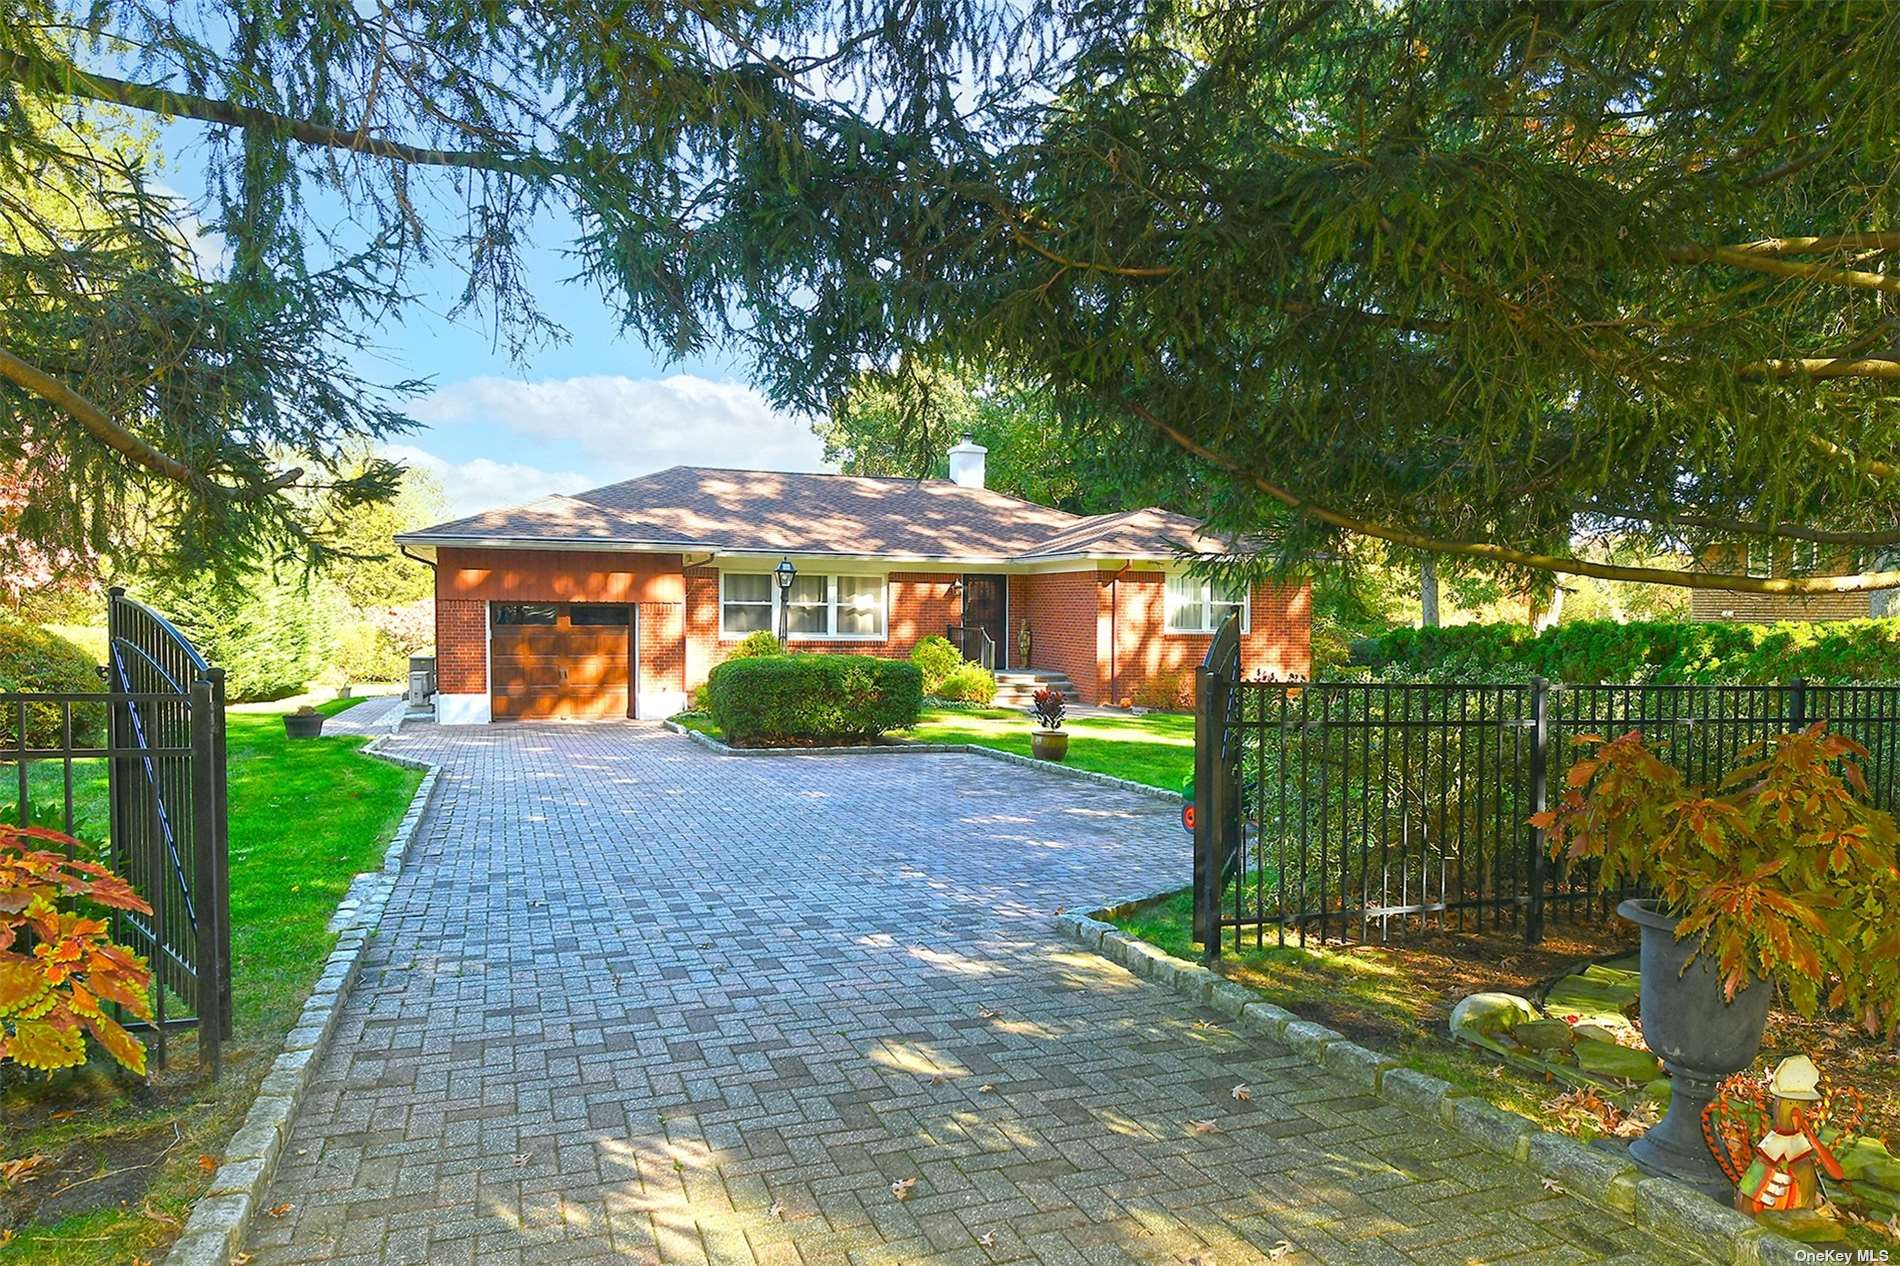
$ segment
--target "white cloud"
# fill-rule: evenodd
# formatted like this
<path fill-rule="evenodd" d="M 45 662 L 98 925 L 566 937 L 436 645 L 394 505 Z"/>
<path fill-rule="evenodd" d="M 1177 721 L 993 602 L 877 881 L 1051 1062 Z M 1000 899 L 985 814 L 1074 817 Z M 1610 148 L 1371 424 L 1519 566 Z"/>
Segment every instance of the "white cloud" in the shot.
<path fill-rule="evenodd" d="M 446 517 L 458 518 L 495 508 L 521 504 L 555 493 L 574 493 L 605 483 L 601 478 L 576 472 L 546 470 L 528 464 L 499 462 L 484 457 L 461 463 L 449 461 L 412 445 L 392 444 L 381 448 L 387 458 L 434 475 L 442 486 L 447 504 Z"/>
<path fill-rule="evenodd" d="M 762 394 L 749 386 L 686 375 L 647 380 L 618 375 L 596 375 L 538 382 L 482 377 L 446 386 L 413 405 L 409 412 L 419 421 L 438 428 L 486 423 L 550 445 L 572 445 L 576 455 L 603 463 L 603 477 L 593 481 L 596 485 L 678 464 L 798 471 L 823 469 L 822 446 L 805 419 L 776 411 Z"/>

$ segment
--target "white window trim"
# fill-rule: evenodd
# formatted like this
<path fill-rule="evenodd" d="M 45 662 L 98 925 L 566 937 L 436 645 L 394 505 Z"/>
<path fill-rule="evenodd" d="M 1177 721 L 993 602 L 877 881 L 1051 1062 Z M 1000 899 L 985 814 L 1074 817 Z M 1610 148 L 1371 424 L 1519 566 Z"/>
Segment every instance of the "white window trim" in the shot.
<path fill-rule="evenodd" d="M 777 631 L 777 593 L 775 579 L 767 572 L 755 572 L 727 571 L 722 569 L 719 574 L 718 591 L 718 623 L 720 640 L 737 642 L 750 634 L 746 631 L 730 631 L 725 624 L 725 609 L 728 602 L 726 594 L 726 579 L 728 575 L 760 575 L 766 578 L 768 587 L 770 618 L 767 631 Z M 757 606 L 762 604 L 746 600 L 743 605 Z"/>
<path fill-rule="evenodd" d="M 888 575 L 878 573 L 840 570 L 820 573 L 813 571 L 806 575 L 824 574 L 827 582 L 826 613 L 827 628 L 836 629 L 838 621 L 838 578 L 846 577 L 877 581 L 883 632 L 863 634 L 789 632 L 787 642 L 836 642 L 878 644 L 888 642 L 890 634 L 890 604 Z M 776 636 L 781 625 L 784 592 L 772 573 L 721 569 L 719 591 L 719 641 L 738 642 L 750 634 L 727 630 L 725 623 L 725 576 L 730 575 L 766 575 L 770 582 L 771 606 L 770 631 Z"/>
<path fill-rule="evenodd" d="M 1173 625 L 1173 608 L 1168 591 L 1174 581 L 1193 578 L 1179 573 L 1169 573 L 1164 583 L 1163 634 L 1171 636 L 1210 636 L 1218 631 L 1218 623 L 1211 627 L 1193 628 L 1178 628 Z M 1251 585 L 1243 589 L 1240 605 L 1241 609 L 1240 631 L 1244 634 L 1250 632 L 1251 610 Z M 1200 604 L 1204 611 L 1211 612 L 1216 601 L 1212 595 L 1210 579 L 1203 577 L 1200 581 L 1202 594 Z"/>

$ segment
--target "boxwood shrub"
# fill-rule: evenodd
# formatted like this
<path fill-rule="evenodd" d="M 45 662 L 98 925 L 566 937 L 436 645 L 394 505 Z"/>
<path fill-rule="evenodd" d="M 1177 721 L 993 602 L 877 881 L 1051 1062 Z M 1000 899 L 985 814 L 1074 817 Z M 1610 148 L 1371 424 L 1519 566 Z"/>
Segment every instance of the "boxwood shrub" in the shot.
<path fill-rule="evenodd" d="M 106 689 L 91 655 L 73 643 L 36 625 L 0 612 L 0 691 L 43 692 L 98 692 Z M 61 743 L 62 727 L 61 707 L 56 704 L 31 704 L 25 709 L 28 747 L 56 747 Z M 103 739 L 105 713 L 100 706 L 81 706 L 73 708 L 74 742 L 94 745 Z M 0 745 L 10 746 L 18 744 L 16 708 L 0 708 Z"/>
<path fill-rule="evenodd" d="M 725 661 L 712 671 L 706 692 L 709 711 L 728 742 L 742 746 L 815 745 L 867 742 L 886 732 L 911 727 L 918 719 L 922 698 L 922 673 L 911 663 L 868 656 L 821 654 L 787 654 Z"/>
<path fill-rule="evenodd" d="M 1352 663 L 1385 678 L 1509 679 L 1532 674 L 1567 683 L 1630 682 L 1737 684 L 1771 684 L 1802 676 L 1814 682 L 1900 681 L 1900 618 L 1760 624 L 1674 621 L 1629 622 L 1585 621 L 1557 625 L 1538 635 L 1521 625 L 1491 624 L 1399 629 L 1353 644 Z"/>

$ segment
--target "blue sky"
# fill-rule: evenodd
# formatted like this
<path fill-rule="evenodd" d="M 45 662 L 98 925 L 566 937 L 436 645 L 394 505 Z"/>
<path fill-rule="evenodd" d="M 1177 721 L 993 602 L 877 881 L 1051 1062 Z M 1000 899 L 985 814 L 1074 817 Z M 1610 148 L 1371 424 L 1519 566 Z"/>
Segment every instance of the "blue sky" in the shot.
<path fill-rule="evenodd" d="M 515 361 L 479 315 L 447 316 L 463 284 L 459 271 L 445 260 L 405 279 L 417 298 L 400 321 L 377 332 L 378 353 L 358 367 L 378 381 L 430 378 L 434 389 L 408 406 L 421 427 L 388 448 L 391 455 L 438 476 L 453 516 L 520 502 L 552 492 L 577 491 L 682 463 L 790 470 L 822 470 L 822 448 L 806 421 L 777 413 L 749 383 L 743 362 L 722 356 L 669 362 L 634 332 L 624 335 L 591 284 L 567 280 L 577 269 L 562 251 L 574 234 L 572 224 L 551 217 L 537 226 L 527 272 L 541 308 L 567 329 L 568 340 L 539 347 Z M 206 160 L 200 127 L 181 123 L 163 128 L 164 182 L 202 210 Z M 222 245 L 213 241 L 202 254 L 216 256 Z"/>

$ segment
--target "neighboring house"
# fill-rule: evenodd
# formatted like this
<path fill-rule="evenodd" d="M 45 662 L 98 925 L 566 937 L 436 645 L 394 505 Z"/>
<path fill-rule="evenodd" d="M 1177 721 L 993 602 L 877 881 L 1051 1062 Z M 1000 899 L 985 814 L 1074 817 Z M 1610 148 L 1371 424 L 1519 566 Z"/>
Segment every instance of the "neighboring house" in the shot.
<path fill-rule="evenodd" d="M 793 648 L 906 657 L 920 638 L 957 629 L 971 657 L 993 645 L 995 667 L 1065 674 L 1085 702 L 1107 702 L 1185 683 L 1227 610 L 1241 609 L 1244 670 L 1302 676 L 1309 669 L 1309 589 L 1303 582 L 1263 583 L 1243 592 L 1187 575 L 1178 555 L 1190 543 L 1212 550 L 1193 520 L 1155 508 L 1083 518 L 983 488 L 985 450 L 967 441 L 953 451 L 950 480 L 917 480 L 680 467 L 573 496 L 557 496 L 399 535 L 398 543 L 436 568 L 437 715 L 447 724 L 548 716 L 665 716 L 685 706 L 692 691 L 749 631 L 779 629 L 782 604 Z M 773 571 L 786 560 L 797 572 L 783 599 Z M 1026 622 L 1031 642 L 1026 662 L 1018 640 Z"/>
<path fill-rule="evenodd" d="M 1690 618 L 1702 622 L 1725 621 L 1767 623 L 1789 620 L 1836 620 L 1900 615 L 1900 602 L 1895 602 L 1895 590 L 1819 595 L 1771 595 L 1724 591 L 1691 590 Z M 1811 542 L 1782 542 L 1772 548 L 1763 541 L 1749 547 L 1717 546 L 1705 550 L 1698 558 L 1703 571 L 1736 572 L 1759 577 L 1779 577 L 1856 571 L 1862 561 L 1849 554 L 1830 555 Z M 1875 566 L 1892 567 L 1895 561 L 1885 557 L 1868 561 Z"/>

